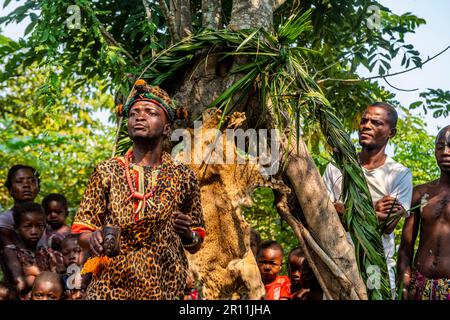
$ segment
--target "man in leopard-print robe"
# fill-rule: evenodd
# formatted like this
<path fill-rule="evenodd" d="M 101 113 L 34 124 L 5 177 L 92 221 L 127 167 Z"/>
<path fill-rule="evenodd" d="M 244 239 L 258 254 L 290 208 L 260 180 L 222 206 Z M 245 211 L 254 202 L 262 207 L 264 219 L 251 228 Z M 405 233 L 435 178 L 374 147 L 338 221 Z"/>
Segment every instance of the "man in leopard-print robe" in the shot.
<path fill-rule="evenodd" d="M 162 140 L 169 132 L 168 127 L 175 117 L 175 107 L 166 93 L 157 87 L 149 88 L 143 80 L 137 80 L 133 96 L 121 114 L 128 117 L 128 132 L 133 142 L 133 148 L 123 157 L 116 157 L 101 163 L 97 166 L 89 181 L 72 227 L 72 233 L 80 233 L 80 245 L 90 250 L 93 256 L 103 256 L 103 238 L 101 230 L 106 225 L 120 226 L 120 249 L 118 255 L 101 260 L 87 289 L 86 299 L 181 299 L 185 288 L 188 265 L 184 250 L 194 253 L 199 250 L 205 236 L 199 186 L 193 171 L 186 166 L 173 161 L 169 154 L 162 152 Z M 147 195 L 143 201 L 140 196 L 133 197 L 133 190 L 136 194 Z"/>

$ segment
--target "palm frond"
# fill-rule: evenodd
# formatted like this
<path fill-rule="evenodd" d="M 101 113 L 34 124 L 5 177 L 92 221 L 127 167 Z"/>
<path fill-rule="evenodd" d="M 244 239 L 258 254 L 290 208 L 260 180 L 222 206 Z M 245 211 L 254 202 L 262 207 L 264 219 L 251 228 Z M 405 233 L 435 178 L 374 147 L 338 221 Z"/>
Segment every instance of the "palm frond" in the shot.
<path fill-rule="evenodd" d="M 232 104 L 238 103 L 241 98 L 246 95 L 253 86 L 258 85 L 264 108 L 269 98 L 272 104 L 270 111 L 274 118 L 276 127 L 280 129 L 293 125 L 300 127 L 302 117 L 312 117 L 320 123 L 322 133 L 333 150 L 333 161 L 343 174 L 343 187 L 346 210 L 344 217 L 355 246 L 356 258 L 361 275 L 364 281 L 368 280 L 367 268 L 374 265 L 379 267 L 381 272 L 381 287 L 369 291 L 369 298 L 374 299 L 391 299 L 387 268 L 381 239 L 381 235 L 369 191 L 356 155 L 356 151 L 348 133 L 344 129 L 343 125 L 335 115 L 335 111 L 307 69 L 308 62 L 302 54 L 309 49 L 296 47 L 290 45 L 310 27 L 310 11 L 300 16 L 292 16 L 280 27 L 277 34 L 270 34 L 263 30 L 247 30 L 234 32 L 227 30 L 212 31 L 206 30 L 185 39 L 160 53 L 140 75 L 153 85 L 160 85 L 174 78 L 190 65 L 192 59 L 198 51 L 205 50 L 213 51 L 224 56 L 241 55 L 245 54 L 249 57 L 249 61 L 233 69 L 234 74 L 243 75 L 208 106 L 222 108 L 224 115 L 232 109 Z M 124 154 L 132 144 L 126 133 L 125 120 L 120 131 L 115 154 Z"/>

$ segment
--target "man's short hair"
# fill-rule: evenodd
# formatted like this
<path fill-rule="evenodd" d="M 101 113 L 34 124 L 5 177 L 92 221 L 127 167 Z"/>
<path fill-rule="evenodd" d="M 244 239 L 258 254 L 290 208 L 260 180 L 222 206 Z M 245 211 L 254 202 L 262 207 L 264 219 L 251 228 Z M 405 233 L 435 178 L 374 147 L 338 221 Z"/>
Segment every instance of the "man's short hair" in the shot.
<path fill-rule="evenodd" d="M 438 133 L 435 140 L 435 144 L 437 144 L 439 140 L 445 133 L 446 132 L 450 130 L 450 125 L 446 125 L 448 126 L 443 127 Z"/>
<path fill-rule="evenodd" d="M 274 240 L 265 240 L 260 244 L 258 252 L 258 257 L 264 249 L 272 249 L 281 251 L 282 255 L 284 255 L 284 251 L 282 247 L 279 243 Z"/>
<path fill-rule="evenodd" d="M 38 186 L 39 188 L 40 183 L 39 174 L 36 169 L 30 166 L 24 165 L 14 165 L 14 166 L 10 168 L 8 172 L 7 177 L 5 184 L 4 184 L 7 189 L 10 190 L 12 186 L 12 179 L 16 172 L 23 169 L 31 170 L 32 171 L 34 176 L 36 177 Z"/>
<path fill-rule="evenodd" d="M 397 123 L 398 119 L 398 114 L 396 110 L 393 106 L 388 103 L 384 102 L 375 102 L 371 104 L 367 107 L 377 107 L 382 108 L 387 112 L 389 124 L 390 124 L 391 128 L 396 128 Z"/>

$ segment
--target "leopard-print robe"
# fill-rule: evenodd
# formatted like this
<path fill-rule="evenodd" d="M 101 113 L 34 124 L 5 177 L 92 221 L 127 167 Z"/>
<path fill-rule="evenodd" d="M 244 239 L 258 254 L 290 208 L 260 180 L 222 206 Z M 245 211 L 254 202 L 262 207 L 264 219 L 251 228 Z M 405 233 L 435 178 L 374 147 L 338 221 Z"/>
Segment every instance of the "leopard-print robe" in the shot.
<path fill-rule="evenodd" d="M 157 182 L 152 204 L 135 215 L 134 211 L 139 203 L 135 200 L 127 200 L 131 195 L 125 175 L 125 166 L 123 158 L 113 158 L 99 164 L 90 178 L 78 211 L 75 217 L 72 232 L 79 233 L 85 230 L 95 230 L 109 224 L 121 227 L 121 242 L 120 253 L 94 277 L 87 290 L 87 299 L 175 299 L 182 298 L 185 286 L 188 263 L 179 235 L 173 231 L 171 215 L 175 209 L 191 216 L 192 222 L 191 228 L 199 227 L 204 229 L 204 223 L 198 182 L 192 170 L 182 164 L 175 163 L 168 153 L 163 153 L 160 169 L 160 176 Z M 136 190 L 139 190 L 138 171 L 143 172 L 145 179 L 145 192 L 149 192 L 152 179 L 152 169 L 131 165 L 131 174 Z"/>

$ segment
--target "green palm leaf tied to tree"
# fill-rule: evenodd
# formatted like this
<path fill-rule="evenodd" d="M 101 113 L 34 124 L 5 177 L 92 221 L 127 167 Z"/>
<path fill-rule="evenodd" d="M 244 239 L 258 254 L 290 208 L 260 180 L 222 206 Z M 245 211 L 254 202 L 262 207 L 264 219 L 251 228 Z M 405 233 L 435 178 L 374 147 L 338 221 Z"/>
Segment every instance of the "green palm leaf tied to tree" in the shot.
<path fill-rule="evenodd" d="M 307 56 L 321 54 L 307 48 L 294 46 L 293 42 L 309 28 L 310 11 L 300 16 L 291 16 L 278 30 L 275 35 L 259 29 L 235 31 L 223 30 L 216 31 L 205 30 L 184 39 L 161 52 L 142 71 L 138 78 L 144 78 L 150 85 L 161 85 L 176 78 L 181 72 L 189 67 L 199 51 L 220 53 L 224 59 L 229 56 L 246 56 L 248 61 L 232 69 L 229 73 L 242 75 L 207 107 L 221 108 L 224 115 L 229 114 L 241 99 L 257 88 L 260 96 L 261 105 L 271 115 L 275 127 L 281 130 L 294 127 L 300 129 L 303 124 L 301 119 L 312 119 L 319 122 L 321 130 L 333 152 L 334 163 L 343 172 L 343 186 L 346 209 L 344 216 L 344 222 L 351 235 L 355 248 L 357 263 L 363 280 L 367 284 L 370 276 L 368 272 L 369 266 L 378 266 L 380 271 L 380 287 L 368 287 L 369 299 L 391 299 L 387 268 L 381 238 L 381 229 L 377 221 L 370 194 L 357 158 L 356 151 L 349 136 L 336 116 L 335 111 L 316 82 L 308 72 L 308 63 Z M 116 138 L 115 155 L 123 155 L 131 145 L 126 130 L 126 120 L 120 118 Z"/>

